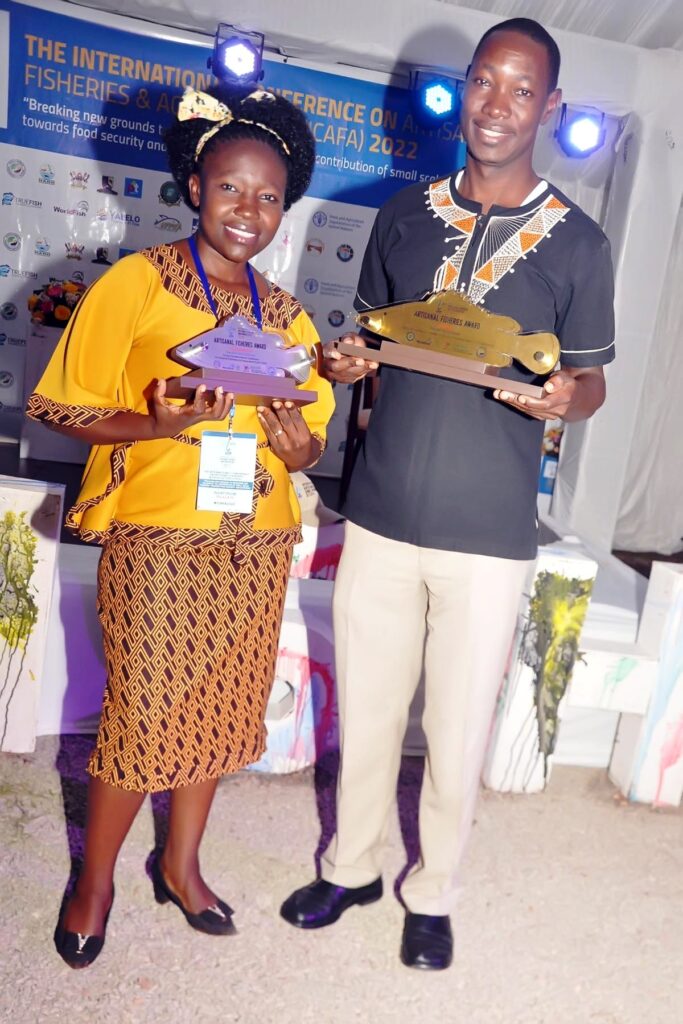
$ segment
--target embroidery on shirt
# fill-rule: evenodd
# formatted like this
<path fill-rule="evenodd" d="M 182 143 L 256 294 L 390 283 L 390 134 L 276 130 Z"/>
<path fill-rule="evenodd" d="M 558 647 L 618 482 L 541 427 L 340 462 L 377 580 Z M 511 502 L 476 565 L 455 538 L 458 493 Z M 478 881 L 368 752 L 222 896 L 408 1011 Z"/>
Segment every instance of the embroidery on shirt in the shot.
<path fill-rule="evenodd" d="M 551 193 L 538 206 L 524 214 L 515 216 L 492 216 L 479 246 L 468 291 L 469 297 L 479 304 L 491 288 L 497 287 L 501 279 L 512 270 L 518 261 L 536 248 L 558 223 L 563 222 L 570 208 Z M 459 232 L 458 247 L 436 270 L 434 278 L 434 290 L 457 288 L 461 269 L 476 223 L 476 216 L 458 205 L 452 198 L 449 178 L 429 186 L 429 201 L 433 211 Z"/>

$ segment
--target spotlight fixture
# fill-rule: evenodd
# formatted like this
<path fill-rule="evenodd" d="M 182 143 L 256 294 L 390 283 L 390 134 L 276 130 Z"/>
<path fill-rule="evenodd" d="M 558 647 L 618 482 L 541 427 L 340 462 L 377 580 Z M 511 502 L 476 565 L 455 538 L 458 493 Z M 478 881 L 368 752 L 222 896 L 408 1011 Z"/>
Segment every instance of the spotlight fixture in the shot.
<path fill-rule="evenodd" d="M 411 82 L 413 105 L 416 118 L 423 127 L 434 128 L 447 121 L 457 121 L 460 109 L 462 84 L 459 80 L 425 69 L 420 69 L 412 71 Z"/>
<path fill-rule="evenodd" d="M 219 81 L 235 84 L 246 85 L 255 84 L 262 76 L 262 58 L 264 43 L 264 35 L 254 31 L 242 30 L 229 24 L 221 23 L 218 27 L 215 38 L 213 53 L 208 62 L 208 66 Z"/>
<path fill-rule="evenodd" d="M 605 114 L 591 108 L 574 108 L 570 111 L 567 104 L 562 104 L 559 124 L 554 134 L 560 147 L 567 156 L 574 158 L 584 158 L 595 152 L 602 147 L 605 141 L 606 133 L 604 124 Z"/>

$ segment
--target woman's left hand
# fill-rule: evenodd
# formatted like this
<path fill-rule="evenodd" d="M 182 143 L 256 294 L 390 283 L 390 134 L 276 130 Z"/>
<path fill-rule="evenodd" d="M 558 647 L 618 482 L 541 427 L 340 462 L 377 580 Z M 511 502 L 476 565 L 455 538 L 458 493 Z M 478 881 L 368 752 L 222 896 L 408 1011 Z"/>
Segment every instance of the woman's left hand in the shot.
<path fill-rule="evenodd" d="M 258 405 L 257 413 L 272 450 L 285 464 L 290 471 L 303 469 L 313 464 L 319 455 L 318 444 L 312 435 L 299 409 L 291 402 L 274 401 L 270 408 Z"/>

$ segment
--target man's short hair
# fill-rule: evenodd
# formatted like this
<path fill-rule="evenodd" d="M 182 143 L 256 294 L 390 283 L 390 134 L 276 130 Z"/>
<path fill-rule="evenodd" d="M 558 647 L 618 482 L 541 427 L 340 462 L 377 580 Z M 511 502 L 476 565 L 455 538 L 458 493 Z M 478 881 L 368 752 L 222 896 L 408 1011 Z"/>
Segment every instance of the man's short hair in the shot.
<path fill-rule="evenodd" d="M 500 32 L 515 32 L 527 36 L 544 47 L 548 56 L 549 93 L 557 89 L 560 67 L 560 52 L 556 42 L 543 26 L 535 20 L 521 17 L 509 19 L 494 25 L 482 35 L 476 47 L 472 60 L 473 61 L 486 41 L 493 35 Z"/>

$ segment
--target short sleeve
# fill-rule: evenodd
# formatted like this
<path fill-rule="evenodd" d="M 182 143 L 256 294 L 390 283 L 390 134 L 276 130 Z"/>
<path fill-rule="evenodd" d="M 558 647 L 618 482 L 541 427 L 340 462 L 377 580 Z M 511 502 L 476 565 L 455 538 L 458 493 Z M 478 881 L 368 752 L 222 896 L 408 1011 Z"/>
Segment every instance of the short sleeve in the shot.
<path fill-rule="evenodd" d="M 388 209 L 385 205 L 377 214 L 363 258 L 354 306 L 356 310 L 360 312 L 366 309 L 384 305 L 392 301 L 390 282 L 386 272 L 384 255 L 387 246 L 388 234 L 392 220 Z"/>
<path fill-rule="evenodd" d="M 136 400 L 127 385 L 125 368 L 135 336 L 138 320 L 145 303 L 150 285 L 147 261 L 141 256 L 131 255 L 112 267 L 85 292 L 62 335 L 43 375 L 28 401 L 27 414 L 33 418 L 63 426 L 85 426 L 132 408 Z"/>
<path fill-rule="evenodd" d="M 597 243 L 593 237 L 576 252 L 572 254 L 571 282 L 566 303 L 558 313 L 557 334 L 561 346 L 560 365 L 579 368 L 597 366 L 611 362 L 615 356 L 614 338 L 615 334 L 614 315 L 614 283 L 609 241 L 600 231 Z"/>

